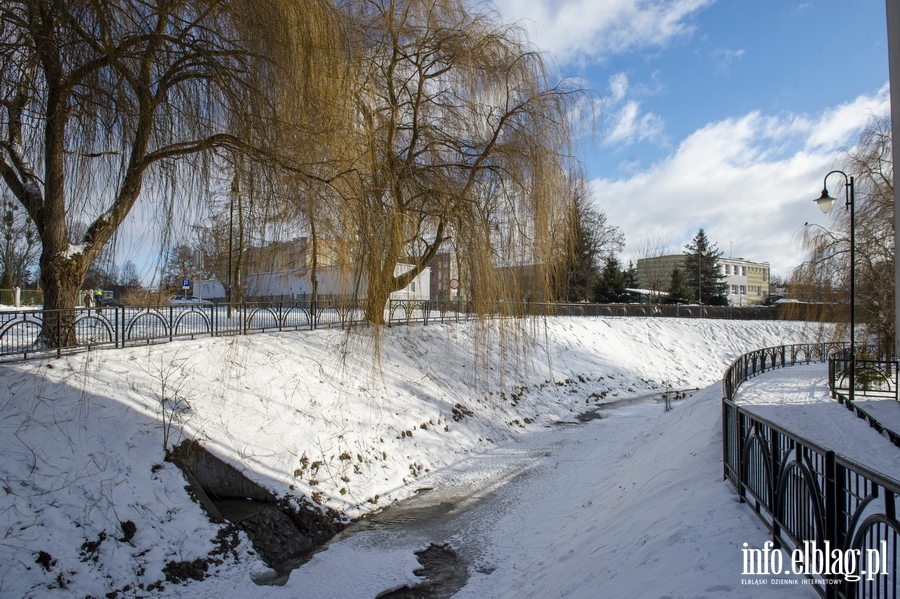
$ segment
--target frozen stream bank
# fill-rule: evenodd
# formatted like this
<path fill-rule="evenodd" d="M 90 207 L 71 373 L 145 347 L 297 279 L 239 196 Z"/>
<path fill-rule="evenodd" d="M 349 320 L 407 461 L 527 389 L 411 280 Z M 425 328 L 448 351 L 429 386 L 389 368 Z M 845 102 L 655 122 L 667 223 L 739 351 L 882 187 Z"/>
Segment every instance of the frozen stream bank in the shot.
<path fill-rule="evenodd" d="M 429 583 L 410 574 L 419 567 L 414 554 L 433 546 L 452 548 L 469 579 L 451 579 L 450 584 L 465 583 L 453 597 L 737 597 L 783 596 L 784 590 L 775 586 L 751 588 L 741 585 L 741 543 L 761 546 L 767 535 L 721 477 L 721 438 L 718 432 L 719 387 L 715 385 L 677 403 L 669 413 L 656 402 L 630 402 L 578 426 L 554 427 L 463 462 L 421 480 L 434 488 L 349 528 L 326 550 L 292 573 L 284 589 L 316 588 L 318 597 L 373 598 L 395 589 Z M 392 597 L 450 597 L 438 588 L 431 593 L 384 595 Z M 796 596 L 816 596 L 811 589 L 800 589 Z"/>
<path fill-rule="evenodd" d="M 417 551 L 448 546 L 465 566 L 468 578 L 459 597 L 574 597 L 635 596 L 634 584 L 647 588 L 640 596 L 763 596 L 767 589 L 741 587 L 741 543 L 759 547 L 766 538 L 721 478 L 719 379 L 730 360 L 751 349 L 814 339 L 816 332 L 802 323 L 651 319 L 553 318 L 485 324 L 391 328 L 375 339 L 365 331 L 320 331 L 195 340 L 6 365 L 0 371 L 0 524 L 5 535 L 0 546 L 0 597 L 285 597 L 375 597 L 384 592 L 419 585 Z M 209 521 L 187 491 L 181 471 L 165 460 L 163 450 L 190 437 L 283 503 L 313 502 L 353 519 L 418 494 L 410 505 L 433 511 L 428 523 L 386 530 L 387 521 L 338 541 L 289 576 L 283 586 L 257 586 L 252 580 L 272 576 L 244 536 L 221 538 L 222 526 Z M 677 388 L 704 388 L 666 413 L 660 404 L 600 408 L 601 403 Z M 575 415 L 593 412 L 605 417 L 580 424 Z M 172 572 L 192 575 L 179 582 Z"/>

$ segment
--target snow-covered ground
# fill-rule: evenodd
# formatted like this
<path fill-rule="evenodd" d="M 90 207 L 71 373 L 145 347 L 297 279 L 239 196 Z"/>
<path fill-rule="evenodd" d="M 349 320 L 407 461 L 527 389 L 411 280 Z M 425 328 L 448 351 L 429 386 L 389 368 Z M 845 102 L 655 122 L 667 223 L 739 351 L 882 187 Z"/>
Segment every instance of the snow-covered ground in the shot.
<path fill-rule="evenodd" d="M 262 597 L 373 597 L 384 590 L 417 583 L 415 551 L 433 543 L 449 543 L 463 558 L 470 577 L 459 597 L 781 596 L 781 588 L 741 586 L 741 545 L 762 546 L 765 531 L 722 479 L 719 380 L 727 364 L 740 353 L 761 347 L 814 340 L 818 331 L 801 323 L 659 319 L 556 318 L 440 326 L 432 325 L 346 332 L 331 330 L 184 341 L 149 347 L 83 353 L 59 359 L 2 365 L 0 369 L 0 527 L 0 597 L 89 596 Z M 177 585 L 165 582 L 164 565 L 209 556 L 217 530 L 187 493 L 180 471 L 162 458 L 164 436 L 171 446 L 189 436 L 278 496 L 312 496 L 351 519 L 433 486 L 435 497 L 455 497 L 454 512 L 413 531 L 363 531 L 341 540 L 292 573 L 284 587 L 257 587 L 250 578 L 267 572 L 246 541 L 224 555 L 205 581 Z M 639 403 L 604 411 L 604 418 L 575 426 L 575 416 L 610 401 L 668 390 L 699 389 L 667 413 L 657 403 Z"/>
<path fill-rule="evenodd" d="M 813 363 L 769 372 L 763 377 L 748 380 L 740 388 L 737 401 L 746 411 L 777 423 L 809 440 L 900 482 L 900 464 L 897 460 L 897 449 L 886 436 L 879 433 L 864 420 L 830 397 L 828 385 L 828 367 L 826 363 Z M 895 426 L 900 414 L 900 406 L 894 399 L 866 400 L 861 395 L 856 403 L 876 412 L 888 424 Z"/>

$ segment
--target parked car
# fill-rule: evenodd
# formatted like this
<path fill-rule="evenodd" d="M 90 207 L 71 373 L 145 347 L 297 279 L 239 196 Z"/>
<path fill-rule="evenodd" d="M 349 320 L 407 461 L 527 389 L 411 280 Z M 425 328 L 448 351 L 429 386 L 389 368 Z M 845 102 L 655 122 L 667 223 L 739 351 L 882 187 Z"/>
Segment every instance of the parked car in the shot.
<path fill-rule="evenodd" d="M 213 302 L 190 295 L 177 295 L 169 299 L 169 305 L 183 306 L 186 305 L 211 305 Z"/>

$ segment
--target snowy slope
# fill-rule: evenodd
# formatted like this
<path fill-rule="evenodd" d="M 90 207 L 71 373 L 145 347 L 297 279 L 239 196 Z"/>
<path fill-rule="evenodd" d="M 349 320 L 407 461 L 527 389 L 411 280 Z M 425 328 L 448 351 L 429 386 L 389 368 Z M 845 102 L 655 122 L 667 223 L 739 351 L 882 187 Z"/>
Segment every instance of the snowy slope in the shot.
<path fill-rule="evenodd" d="M 162 459 L 164 434 L 172 447 L 186 434 L 278 496 L 304 494 L 352 518 L 410 495 L 427 478 L 449 471 L 466 460 L 539 435 L 550 425 L 606 401 L 668 389 L 703 388 L 715 383 L 734 356 L 759 347 L 813 340 L 817 331 L 799 323 L 649 319 L 562 318 L 495 323 L 391 328 L 374 337 L 371 330 L 299 332 L 177 342 L 158 346 L 86 353 L 47 361 L 4 365 L 0 371 L 0 446 L 2 450 L 0 597 L 142 595 L 150 585 L 154 596 L 232 596 L 279 596 L 276 589 L 253 587 L 248 574 L 264 570 L 246 541 L 222 555 L 218 579 L 156 588 L 166 562 L 189 562 L 214 551 L 217 531 L 187 494 L 179 470 Z M 414 557 L 403 552 L 391 561 L 399 570 L 374 565 L 370 580 L 381 589 L 413 581 Z M 618 576 L 628 576 L 640 534 L 628 539 L 620 529 Z M 708 479 L 717 468 L 691 471 L 679 460 L 678 483 L 700 488 L 719 481 Z M 648 452 L 683 451 L 653 446 L 653 422 L 638 419 L 628 425 L 649 435 L 640 445 Z M 615 458 L 608 467 L 624 472 L 634 468 L 652 477 L 653 459 L 630 465 Z M 715 422 L 689 431 L 703 447 L 714 444 Z M 491 578 L 499 594 L 528 582 L 509 576 Z M 610 525 L 603 512 L 592 537 L 601 538 Z M 718 413 L 715 389 L 703 404 Z M 555 588 L 557 578 L 547 574 L 544 588 Z"/>

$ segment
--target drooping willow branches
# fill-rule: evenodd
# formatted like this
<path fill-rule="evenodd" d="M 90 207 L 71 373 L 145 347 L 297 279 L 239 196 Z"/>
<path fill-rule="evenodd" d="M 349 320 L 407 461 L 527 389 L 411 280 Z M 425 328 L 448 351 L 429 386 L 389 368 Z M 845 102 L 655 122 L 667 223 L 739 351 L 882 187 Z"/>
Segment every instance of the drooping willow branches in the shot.
<path fill-rule="evenodd" d="M 254 231 L 260 245 L 286 232 L 309 235 L 314 253 L 322 242 L 366 301 L 369 320 L 381 323 L 386 298 L 415 278 L 439 252 L 454 253 L 462 273 L 464 295 L 486 308 L 494 299 L 545 299 L 571 254 L 573 204 L 585 186 L 573 149 L 585 91 L 552 80 L 542 56 L 529 44 L 522 30 L 460 0 L 371 0 L 360 2 L 229 0 L 97 0 L 93 1 L 11 0 L 0 5 L 0 178 L 34 223 L 42 245 L 40 268 L 46 309 L 72 306 L 89 267 L 141 199 L 156 210 L 161 233 L 168 236 L 196 199 L 210 199 L 227 186 L 229 221 L 238 198 L 239 244 Z M 206 205 L 207 218 L 223 222 L 221 196 L 218 206 Z"/>
<path fill-rule="evenodd" d="M 879 353 L 892 354 L 896 332 L 894 313 L 894 228 L 892 147 L 889 117 L 874 118 L 861 134 L 857 143 L 845 158 L 842 170 L 855 178 L 855 233 L 856 263 L 855 267 L 857 324 L 865 324 L 866 339 L 876 341 Z M 808 253 L 808 259 L 794 271 L 791 282 L 793 295 L 804 302 L 819 303 L 825 306 L 850 306 L 850 216 L 844 205 L 842 189 L 831 194 L 839 199 L 830 215 L 832 225 L 828 228 L 806 225 L 801 242 Z"/>

